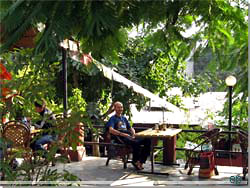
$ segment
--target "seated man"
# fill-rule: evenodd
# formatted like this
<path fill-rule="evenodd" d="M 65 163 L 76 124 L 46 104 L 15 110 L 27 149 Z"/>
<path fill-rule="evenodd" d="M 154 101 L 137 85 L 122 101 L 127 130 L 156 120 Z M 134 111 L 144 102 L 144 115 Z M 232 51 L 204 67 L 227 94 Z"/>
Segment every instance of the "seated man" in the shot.
<path fill-rule="evenodd" d="M 43 156 L 45 157 L 47 152 L 44 148 L 43 145 L 56 141 L 56 135 L 52 133 L 49 133 L 48 129 L 52 127 L 52 124 L 46 121 L 49 120 L 55 120 L 55 117 L 53 113 L 48 109 L 46 107 L 44 101 L 42 105 L 37 102 L 35 102 L 35 110 L 42 116 L 42 120 L 34 124 L 35 127 L 39 129 L 44 129 L 45 131 L 41 137 L 31 143 L 31 148 L 34 150 L 40 150 L 44 152 Z"/>
<path fill-rule="evenodd" d="M 117 143 L 123 143 L 132 146 L 133 150 L 133 156 L 132 163 L 137 170 L 142 170 L 143 168 L 143 163 L 145 163 L 147 159 L 147 158 L 150 154 L 150 147 L 151 143 L 150 139 L 139 139 L 135 138 L 135 132 L 134 128 L 131 127 L 126 117 L 122 115 L 123 109 L 123 104 L 120 102 L 116 102 L 115 101 L 114 106 L 115 115 L 112 116 L 107 123 L 106 126 L 108 129 L 110 134 L 116 136 L 115 138 Z"/>

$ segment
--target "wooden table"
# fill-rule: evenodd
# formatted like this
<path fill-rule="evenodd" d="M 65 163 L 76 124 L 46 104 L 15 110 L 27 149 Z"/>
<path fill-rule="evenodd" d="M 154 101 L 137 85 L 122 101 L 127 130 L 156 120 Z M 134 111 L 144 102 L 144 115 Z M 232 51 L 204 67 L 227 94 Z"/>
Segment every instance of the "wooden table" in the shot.
<path fill-rule="evenodd" d="M 31 129 L 30 132 L 30 138 L 32 139 L 40 134 L 43 130 L 41 129 Z"/>
<path fill-rule="evenodd" d="M 151 172 L 149 173 L 159 174 L 163 174 L 168 175 L 168 173 L 158 173 L 154 172 L 154 140 L 155 138 L 160 139 L 172 138 L 170 139 L 174 141 L 175 142 L 172 142 L 171 148 L 167 148 L 170 155 L 169 159 L 170 158 L 174 158 L 175 156 L 176 139 L 176 135 L 182 131 L 182 129 L 168 128 L 164 130 L 156 130 L 148 129 L 144 131 L 138 133 L 137 132 L 135 136 L 138 138 L 150 138 L 151 140 L 151 150 L 150 154 L 151 166 Z M 171 152 L 169 152 L 169 151 L 173 151 Z"/>
<path fill-rule="evenodd" d="M 41 129 L 33 129 L 33 131 L 32 129 L 30 133 L 32 134 L 36 134 L 41 132 L 43 130 Z"/>

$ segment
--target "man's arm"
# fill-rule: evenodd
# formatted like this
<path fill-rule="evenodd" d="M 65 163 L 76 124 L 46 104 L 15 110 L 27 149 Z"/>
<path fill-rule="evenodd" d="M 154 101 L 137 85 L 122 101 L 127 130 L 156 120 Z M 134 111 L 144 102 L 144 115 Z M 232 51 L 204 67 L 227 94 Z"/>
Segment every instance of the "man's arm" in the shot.
<path fill-rule="evenodd" d="M 36 123 L 34 125 L 36 128 L 41 129 L 43 127 L 44 123 L 45 122 L 40 122 L 40 124 Z"/>
<path fill-rule="evenodd" d="M 131 133 L 131 137 L 134 138 L 135 138 L 135 129 L 132 127 L 129 129 Z"/>
<path fill-rule="evenodd" d="M 124 118 L 126 125 L 128 131 L 129 129 L 131 136 L 129 137 L 135 138 L 135 131 L 133 127 L 132 128 L 129 122 L 125 116 Z"/>
<path fill-rule="evenodd" d="M 129 134 L 125 133 L 119 131 L 114 129 L 115 128 L 109 127 L 109 133 L 115 135 L 125 137 L 131 137 Z"/>

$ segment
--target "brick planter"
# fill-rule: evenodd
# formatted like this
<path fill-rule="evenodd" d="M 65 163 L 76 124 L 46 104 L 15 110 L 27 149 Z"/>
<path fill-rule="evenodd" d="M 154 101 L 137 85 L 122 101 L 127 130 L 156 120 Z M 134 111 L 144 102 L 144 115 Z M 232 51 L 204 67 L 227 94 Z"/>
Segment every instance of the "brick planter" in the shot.
<path fill-rule="evenodd" d="M 82 143 L 78 142 L 76 143 L 77 147 L 76 151 L 72 151 L 74 150 L 71 148 L 68 149 L 68 154 L 70 158 L 71 161 L 81 161 L 84 156 L 86 156 L 86 150 L 84 146 L 83 147 Z M 83 124 L 79 122 L 74 129 L 74 131 L 79 132 L 80 136 L 79 134 L 79 140 L 83 141 L 84 143 L 84 135 Z"/>
<path fill-rule="evenodd" d="M 68 132 L 64 135 L 62 136 L 64 137 L 68 137 L 67 138 L 71 144 L 74 143 L 77 147 L 75 151 L 74 151 L 72 147 L 66 147 L 62 149 L 61 150 L 61 155 L 65 156 L 66 157 L 71 161 L 81 161 L 84 156 L 86 156 L 86 150 L 84 146 L 83 146 L 81 142 L 78 142 L 72 139 L 71 134 L 72 136 L 73 132 L 78 132 L 79 134 L 78 139 L 82 141 L 83 143 L 84 139 L 84 135 L 83 124 L 81 123 L 77 123 L 75 127 L 72 131 Z M 62 138 L 62 139 L 63 140 L 65 138 Z"/>

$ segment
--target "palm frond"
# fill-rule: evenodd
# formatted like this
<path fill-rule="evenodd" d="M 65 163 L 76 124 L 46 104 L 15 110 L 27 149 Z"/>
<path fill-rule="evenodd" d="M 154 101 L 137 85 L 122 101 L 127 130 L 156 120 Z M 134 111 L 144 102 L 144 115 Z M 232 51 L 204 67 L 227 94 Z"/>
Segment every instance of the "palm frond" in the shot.
<path fill-rule="evenodd" d="M 9 7 L 11 8 L 8 8 L 6 12 L 4 13 L 0 19 L 1 22 L 6 19 L 7 16 L 12 15 L 13 15 L 13 12 L 14 14 L 16 10 L 21 6 L 22 6 L 22 4 L 26 1 L 24 0 L 21 0 L 17 1 L 13 4 Z"/>

